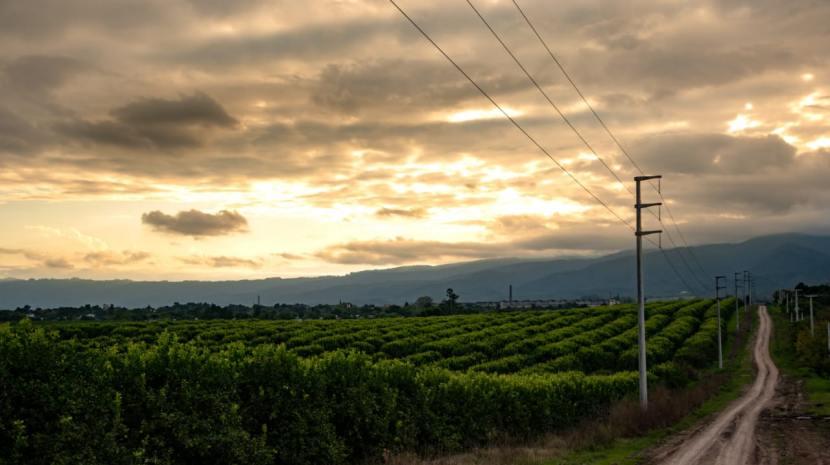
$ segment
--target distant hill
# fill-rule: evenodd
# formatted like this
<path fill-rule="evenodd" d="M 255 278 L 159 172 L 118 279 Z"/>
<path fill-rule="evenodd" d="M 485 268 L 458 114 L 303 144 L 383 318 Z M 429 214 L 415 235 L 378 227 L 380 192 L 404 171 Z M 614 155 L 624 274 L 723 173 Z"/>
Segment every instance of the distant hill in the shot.
<path fill-rule="evenodd" d="M 13 308 L 27 304 L 36 307 L 77 306 L 85 304 L 113 304 L 133 307 L 166 305 L 174 302 L 251 303 L 260 295 L 263 303 L 333 303 L 344 301 L 360 304 L 385 304 L 411 302 L 425 294 L 441 300 L 447 287 L 452 287 L 463 301 L 490 301 L 507 299 L 508 284 L 513 284 L 515 299 L 606 297 L 612 295 L 633 296 L 635 292 L 633 252 L 627 251 L 596 258 L 538 259 L 496 259 L 432 266 L 411 266 L 382 270 L 368 270 L 347 275 L 289 279 L 273 278 L 259 280 L 155 282 L 150 281 L 61 279 L 11 280 L 0 281 L 0 308 Z M 759 237 L 739 243 L 705 245 L 692 247 L 700 264 L 710 275 L 705 277 L 685 250 L 672 250 L 667 253 L 687 281 L 688 286 L 678 279 L 661 253 L 652 250 L 645 254 L 645 283 L 648 296 L 711 295 L 714 274 L 729 276 L 729 291 L 733 288 L 731 280 L 734 271 L 750 270 L 757 278 L 756 295 L 768 295 L 779 287 L 791 287 L 799 282 L 818 283 L 830 281 L 830 236 L 816 236 L 801 234 L 782 234 Z M 697 273 L 705 288 L 692 278 L 679 257 L 680 253 Z"/>

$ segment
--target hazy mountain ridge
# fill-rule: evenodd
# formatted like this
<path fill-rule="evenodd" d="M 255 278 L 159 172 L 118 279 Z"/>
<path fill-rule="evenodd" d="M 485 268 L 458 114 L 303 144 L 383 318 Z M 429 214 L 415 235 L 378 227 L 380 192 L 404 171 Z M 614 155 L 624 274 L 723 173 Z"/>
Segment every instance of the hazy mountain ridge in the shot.
<path fill-rule="evenodd" d="M 259 295 L 264 305 L 276 302 L 333 303 L 340 301 L 381 304 L 411 302 L 421 295 L 429 295 L 439 300 L 450 286 L 466 301 L 506 300 L 509 284 L 513 285 L 515 299 L 602 297 L 613 295 L 632 296 L 635 290 L 633 255 L 629 250 L 595 258 L 523 259 L 508 258 L 433 266 L 409 266 L 383 270 L 368 270 L 340 276 L 207 282 L 203 281 L 151 281 L 62 279 L 0 280 L 0 308 L 12 308 L 28 304 L 37 307 L 76 306 L 86 304 L 112 304 L 136 307 L 194 301 L 222 304 L 236 303 L 251 304 Z M 781 286 L 792 286 L 801 281 L 813 283 L 830 281 L 830 236 L 814 236 L 802 234 L 784 234 L 759 237 L 735 244 L 713 244 L 692 247 L 706 275 L 687 251 L 672 250 L 667 252 L 689 286 L 678 279 L 660 252 L 651 250 L 645 256 L 645 282 L 648 296 L 658 296 L 711 294 L 712 279 L 716 273 L 730 277 L 728 289 L 734 289 L 731 280 L 734 271 L 750 270 L 758 277 L 756 291 L 762 296 Z M 690 275 L 679 254 L 683 255 L 688 265 L 696 270 L 700 283 Z"/>

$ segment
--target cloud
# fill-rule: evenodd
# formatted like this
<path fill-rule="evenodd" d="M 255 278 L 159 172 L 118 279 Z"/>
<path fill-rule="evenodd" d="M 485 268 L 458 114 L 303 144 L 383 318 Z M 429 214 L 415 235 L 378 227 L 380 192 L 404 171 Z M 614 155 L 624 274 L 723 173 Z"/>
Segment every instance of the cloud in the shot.
<path fill-rule="evenodd" d="M 461 75 L 441 61 L 394 58 L 326 65 L 314 81 L 310 101 L 326 109 L 353 115 L 373 115 L 391 117 L 408 116 L 400 113 L 400 108 L 406 108 L 410 116 L 412 112 L 450 107 L 471 101 L 480 104 L 480 96 Z M 488 89 L 497 89 L 501 92 L 514 92 L 527 89 L 529 84 L 519 76 L 513 76 L 494 69 L 480 69 L 476 77 L 480 85 Z M 432 82 L 429 86 L 422 85 L 426 81 Z"/>
<path fill-rule="evenodd" d="M 86 64 L 76 59 L 62 56 L 36 55 L 25 55 L 17 58 L 3 68 L 6 82 L 18 90 L 30 93 L 48 92 L 58 87 L 88 68 Z"/>
<path fill-rule="evenodd" d="M 748 137 L 709 133 L 669 133 L 646 136 L 633 145 L 633 151 L 644 164 L 657 172 L 666 173 L 691 174 L 714 173 L 737 175 L 771 169 L 782 169 L 795 162 L 796 148 L 790 145 L 777 135 L 770 135 L 759 137 Z"/>
<path fill-rule="evenodd" d="M 448 122 L 453 113 L 485 114 L 493 109 L 386 1 L 306 2 L 162 0 L 0 1 L 0 196 L 6 200 L 39 199 L 73 212 L 87 211 L 68 201 L 125 198 L 139 202 L 186 198 L 204 206 L 226 192 L 244 200 L 232 208 L 260 209 L 295 218 L 309 242 L 295 245 L 341 265 L 317 267 L 316 258 L 288 247 L 278 256 L 257 240 L 255 254 L 303 272 L 347 272 L 362 264 L 406 263 L 582 251 L 588 242 L 597 250 L 630 246 L 626 228 L 612 223 L 598 205 L 569 215 L 548 214 L 569 201 L 587 208 L 593 202 L 502 118 Z M 691 240 L 718 238 L 717 214 L 733 218 L 720 227 L 720 235 L 763 233 L 766 227 L 800 229 L 825 224 L 830 200 L 828 153 L 815 152 L 830 135 L 827 128 L 830 63 L 826 57 L 828 2 L 802 1 L 707 0 L 699 3 L 634 0 L 617 3 L 606 0 L 525 1 L 522 5 L 574 78 L 644 171 L 664 174 L 663 191 Z M 520 112 L 519 122 L 582 181 L 624 216 L 632 215 L 630 195 L 616 186 L 599 162 L 583 155 L 584 149 L 464 3 L 413 2 L 408 8 L 439 42 L 496 100 Z M 479 7 L 532 73 L 629 187 L 635 172 L 587 111 L 509 2 L 482 2 Z M 203 217 L 158 212 L 143 208 L 145 225 L 165 233 L 201 237 L 245 231 L 247 222 L 205 212 Z M 341 234 L 362 240 L 327 246 L 333 233 L 313 229 L 327 212 L 351 212 Z M 130 260 L 122 253 L 85 260 L 84 253 L 66 254 L 78 268 Z M 740 114 L 760 123 L 749 130 L 726 134 L 728 122 Z M 137 261 L 118 270 L 125 274 L 147 262 Z M 224 250 L 205 250 L 206 255 L 221 257 Z"/>
<path fill-rule="evenodd" d="M 59 132 L 73 139 L 128 149 L 143 150 L 170 150 L 199 147 L 204 139 L 209 135 L 207 131 L 213 128 L 221 128 L 228 129 L 236 126 L 239 122 L 227 113 L 219 103 L 206 94 L 197 92 L 191 95 L 182 95 L 177 101 L 157 98 L 144 98 L 113 109 L 109 112 L 114 119 L 98 121 L 88 121 L 80 119 L 59 123 L 56 127 Z"/>
<path fill-rule="evenodd" d="M 200 266 L 206 266 L 214 268 L 235 268 L 239 267 L 252 268 L 258 268 L 262 266 L 262 261 L 258 259 L 254 259 L 228 256 L 194 256 L 190 257 L 182 257 L 179 260 L 186 264 Z"/>
<path fill-rule="evenodd" d="M 275 256 L 276 256 L 285 260 L 301 260 L 305 258 L 302 255 L 282 252 L 284 253 L 277 253 L 271 254 Z"/>
<path fill-rule="evenodd" d="M 22 256 L 28 260 L 36 262 L 42 267 L 54 269 L 71 269 L 75 267 L 68 259 L 58 256 L 52 256 L 26 249 L 6 248 L 0 248 L 0 254 L 14 255 L 18 255 Z"/>
<path fill-rule="evenodd" d="M 225 235 L 234 233 L 247 231 L 248 222 L 244 216 L 234 211 L 223 210 L 215 214 L 207 213 L 193 209 L 186 211 L 181 211 L 174 215 L 169 215 L 157 210 L 142 214 L 142 223 L 151 226 L 155 231 L 196 237 Z"/>
<path fill-rule="evenodd" d="M 33 154 L 39 151 L 45 144 L 50 137 L 26 121 L 0 105 L 0 154 L 10 154 L 20 156 Z"/>
<path fill-rule="evenodd" d="M 357 241 L 330 246 L 316 253 L 315 256 L 329 262 L 343 264 L 361 264 L 382 265 L 410 263 L 428 260 L 437 260 L 449 258 L 479 258 L 504 256 L 506 250 L 494 244 L 471 242 L 465 242 L 451 243 L 447 242 L 414 240 L 399 237 L 392 240 Z"/>
<path fill-rule="evenodd" d="M 206 126 L 231 127 L 237 124 L 237 120 L 229 115 L 221 105 L 209 96 L 203 93 L 198 92 L 191 95 L 183 95 L 177 100 L 171 100 L 156 98 L 144 98 L 112 110 L 111 114 L 118 120 L 126 124 L 141 126 L 148 125 L 163 125 L 167 124 L 180 125 L 198 124 Z"/>
<path fill-rule="evenodd" d="M 42 265 L 48 268 L 61 269 L 70 269 L 74 268 L 74 265 L 66 259 L 59 257 L 53 258 L 46 258 L 42 261 Z"/>
<path fill-rule="evenodd" d="M 275 61 L 296 59 L 303 60 L 327 58 L 335 58 L 357 48 L 361 48 L 368 41 L 373 41 L 390 33 L 397 33 L 401 30 L 407 30 L 405 25 L 395 19 L 365 18 L 348 21 L 334 21 L 321 24 L 311 24 L 263 34 L 216 38 L 193 44 L 187 44 L 183 47 L 158 53 L 166 60 L 178 63 L 187 62 L 204 69 L 224 69 L 256 65 Z"/>
<path fill-rule="evenodd" d="M 91 252 L 84 255 L 83 260 L 93 266 L 98 267 L 125 265 L 141 262 L 146 260 L 151 256 L 149 253 L 140 251 L 124 251 L 120 252 L 108 251 L 99 251 L 97 252 Z"/>
<path fill-rule="evenodd" d="M 427 214 L 427 210 L 423 208 L 392 208 L 385 207 L 378 209 L 374 214 L 379 217 L 395 217 L 418 218 L 424 218 Z"/>
<path fill-rule="evenodd" d="M 532 228 L 533 234 L 513 239 L 499 238 L 492 240 L 449 242 L 430 240 L 417 240 L 400 237 L 390 240 L 353 241 L 329 246 L 315 253 L 314 256 L 328 262 L 342 264 L 395 265 L 411 263 L 431 263 L 449 260 L 461 260 L 526 256 L 537 256 L 541 253 L 551 256 L 569 253 L 594 253 L 598 251 L 618 250 L 631 243 L 631 235 L 622 227 L 610 227 L 585 224 L 580 227 L 559 231 L 546 228 Z"/>

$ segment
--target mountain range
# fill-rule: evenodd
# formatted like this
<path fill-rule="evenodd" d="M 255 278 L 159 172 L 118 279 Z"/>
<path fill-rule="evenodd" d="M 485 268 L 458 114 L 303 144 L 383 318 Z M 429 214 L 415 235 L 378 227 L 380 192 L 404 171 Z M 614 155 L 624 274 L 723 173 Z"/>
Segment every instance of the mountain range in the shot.
<path fill-rule="evenodd" d="M 0 308 L 78 306 L 86 304 L 111 304 L 130 307 L 158 306 L 181 302 L 210 302 L 222 305 L 236 303 L 251 304 L 259 297 L 263 304 L 284 303 L 303 303 L 310 304 L 346 302 L 357 304 L 404 304 L 425 295 L 440 300 L 451 287 L 466 302 L 507 300 L 509 284 L 513 286 L 514 300 L 597 298 L 613 296 L 631 297 L 636 294 L 635 257 L 631 250 L 593 258 L 522 259 L 512 258 L 474 261 L 435 266 L 412 266 L 356 272 L 347 275 L 304 278 L 221 281 L 157 281 L 53 279 L 0 280 Z M 713 296 L 714 275 L 728 276 L 727 292 L 733 292 L 733 272 L 747 270 L 756 278 L 754 294 L 761 297 L 769 296 L 776 288 L 795 286 L 798 282 L 821 283 L 830 281 L 830 237 L 792 233 L 757 237 L 743 242 L 702 245 L 665 251 L 651 250 L 644 253 L 644 279 L 647 297 Z M 672 267 L 683 277 L 678 278 Z"/>

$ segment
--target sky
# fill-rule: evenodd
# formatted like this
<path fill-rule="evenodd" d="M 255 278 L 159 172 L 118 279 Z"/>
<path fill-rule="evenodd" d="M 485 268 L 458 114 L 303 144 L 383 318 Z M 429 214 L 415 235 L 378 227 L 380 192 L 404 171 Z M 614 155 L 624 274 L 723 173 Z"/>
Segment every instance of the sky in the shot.
<path fill-rule="evenodd" d="M 593 256 L 633 247 L 634 235 L 618 218 L 633 219 L 633 177 L 639 173 L 599 125 L 510 1 L 471 1 L 597 154 L 587 149 L 511 59 L 465 1 L 399 1 L 400 6 L 553 157 L 611 209 L 607 211 L 516 129 L 386 0 L 235 1 L 209 0 L 4 0 L 0 6 L 0 278 L 189 279 L 217 280 L 342 274 L 363 269 L 505 257 Z M 662 174 L 661 192 L 688 245 L 736 241 L 764 234 L 790 231 L 830 234 L 830 1 L 677 1 L 517 0 L 546 42 L 637 165 L 647 174 Z M 655 190 L 644 186 L 644 200 L 658 201 Z M 661 215 L 678 243 L 682 241 L 662 210 Z M 645 216 L 645 228 L 660 227 L 652 216 Z"/>

